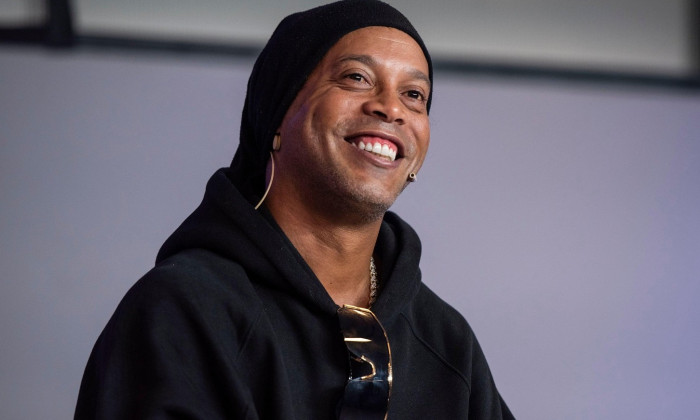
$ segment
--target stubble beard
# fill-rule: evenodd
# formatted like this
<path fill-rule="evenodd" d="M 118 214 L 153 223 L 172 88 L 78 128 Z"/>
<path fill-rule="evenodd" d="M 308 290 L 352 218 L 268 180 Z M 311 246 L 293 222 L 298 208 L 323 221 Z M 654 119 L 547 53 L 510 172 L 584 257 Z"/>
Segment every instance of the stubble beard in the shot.
<path fill-rule="evenodd" d="M 355 180 L 348 178 L 347 174 L 341 172 L 335 167 L 329 167 L 320 175 L 326 179 L 325 183 L 312 182 L 316 204 L 326 213 L 343 218 L 352 223 L 365 224 L 381 220 L 386 212 L 397 198 L 400 191 L 390 193 L 377 191 L 368 186 L 361 185 Z"/>

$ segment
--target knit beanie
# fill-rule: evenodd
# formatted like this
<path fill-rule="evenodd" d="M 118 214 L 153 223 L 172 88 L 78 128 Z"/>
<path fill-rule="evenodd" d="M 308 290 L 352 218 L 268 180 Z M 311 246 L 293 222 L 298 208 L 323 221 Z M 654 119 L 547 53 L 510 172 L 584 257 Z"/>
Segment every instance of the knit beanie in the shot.
<path fill-rule="evenodd" d="M 240 191 L 251 203 L 257 202 L 263 193 L 266 169 L 273 138 L 287 111 L 309 76 L 332 46 L 345 35 L 358 29 L 371 26 L 389 27 L 401 30 L 413 38 L 421 48 L 428 63 L 431 84 L 433 77 L 432 63 L 428 52 L 420 36 L 405 16 L 388 4 L 375 0 L 344 0 L 290 15 L 283 19 L 256 60 L 247 87 L 247 92 L 241 119 L 240 142 L 232 162 L 229 175 Z M 432 89 L 426 105 L 429 112 L 432 96 Z"/>

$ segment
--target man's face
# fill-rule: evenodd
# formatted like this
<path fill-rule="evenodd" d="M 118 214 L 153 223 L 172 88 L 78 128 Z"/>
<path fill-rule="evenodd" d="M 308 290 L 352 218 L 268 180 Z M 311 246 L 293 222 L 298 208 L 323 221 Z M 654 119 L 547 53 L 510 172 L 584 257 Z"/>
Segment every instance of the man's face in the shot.
<path fill-rule="evenodd" d="M 295 193 L 311 205 L 322 203 L 338 210 L 369 212 L 366 216 L 374 217 L 384 214 L 406 185 L 409 173 L 418 171 L 424 160 L 429 145 L 430 129 L 426 106 L 431 87 L 428 77 L 428 64 L 420 47 L 410 36 L 396 29 L 383 27 L 368 27 L 348 33 L 331 48 L 313 72 L 287 112 L 280 128 L 282 147 L 275 155 L 279 176 L 294 180 Z"/>

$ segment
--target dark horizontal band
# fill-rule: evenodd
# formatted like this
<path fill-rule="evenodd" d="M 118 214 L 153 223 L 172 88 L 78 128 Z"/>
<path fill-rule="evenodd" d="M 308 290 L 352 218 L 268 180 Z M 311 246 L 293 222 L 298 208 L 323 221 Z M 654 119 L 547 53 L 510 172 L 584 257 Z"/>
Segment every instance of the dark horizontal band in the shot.
<path fill-rule="evenodd" d="M 499 78 L 548 80 L 590 84 L 649 87 L 678 90 L 700 91 L 700 72 L 683 76 L 679 76 L 577 67 L 560 67 L 530 64 L 523 64 L 472 59 L 448 59 L 437 56 L 433 58 L 435 71 L 460 75 L 480 75 Z M 179 54 L 244 58 L 255 58 L 262 48 L 262 45 L 169 39 L 160 39 L 96 33 L 76 34 L 69 39 L 62 37 L 58 43 L 55 34 L 51 34 L 39 27 L 6 29 L 0 28 L 0 44 L 27 44 L 123 51 L 161 52 Z"/>

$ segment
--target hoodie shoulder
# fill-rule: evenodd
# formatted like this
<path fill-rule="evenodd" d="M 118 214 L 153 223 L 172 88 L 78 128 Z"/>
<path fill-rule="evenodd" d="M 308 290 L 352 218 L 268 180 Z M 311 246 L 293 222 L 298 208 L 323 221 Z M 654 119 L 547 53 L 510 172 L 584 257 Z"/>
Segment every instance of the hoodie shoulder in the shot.
<path fill-rule="evenodd" d="M 414 303 L 402 314 L 410 326 L 412 333 L 421 344 L 450 371 L 459 376 L 469 389 L 469 418 L 490 419 L 513 419 L 512 414 L 498 392 L 491 372 L 481 347 L 470 325 L 460 313 L 440 298 L 422 283 Z"/>
<path fill-rule="evenodd" d="M 128 291 L 97 341 L 86 367 L 74 418 L 168 418 L 175 412 L 198 412 L 205 418 L 247 418 L 254 403 L 241 371 L 241 358 L 251 342 L 262 317 L 261 306 L 243 268 L 208 251 L 192 249 L 165 259 L 143 277 Z"/>
<path fill-rule="evenodd" d="M 422 282 L 420 288 L 413 305 L 404 314 L 415 335 L 439 357 L 463 375 L 470 370 L 464 364 L 467 359 L 465 355 L 472 352 L 478 344 L 475 336 L 470 326 L 464 317 L 455 309 L 439 297 Z"/>
<path fill-rule="evenodd" d="M 118 307 L 111 322 L 128 322 L 133 319 L 144 320 L 158 320 L 170 323 L 177 321 L 204 330 L 214 338 L 218 336 L 219 326 L 226 325 L 229 330 L 234 324 L 238 331 L 235 335 L 242 345 L 248 333 L 262 312 L 262 305 L 245 270 L 238 264 L 206 250 L 190 249 L 178 253 L 162 261 L 139 280 L 128 292 Z M 227 340 L 231 337 L 220 337 Z"/>

